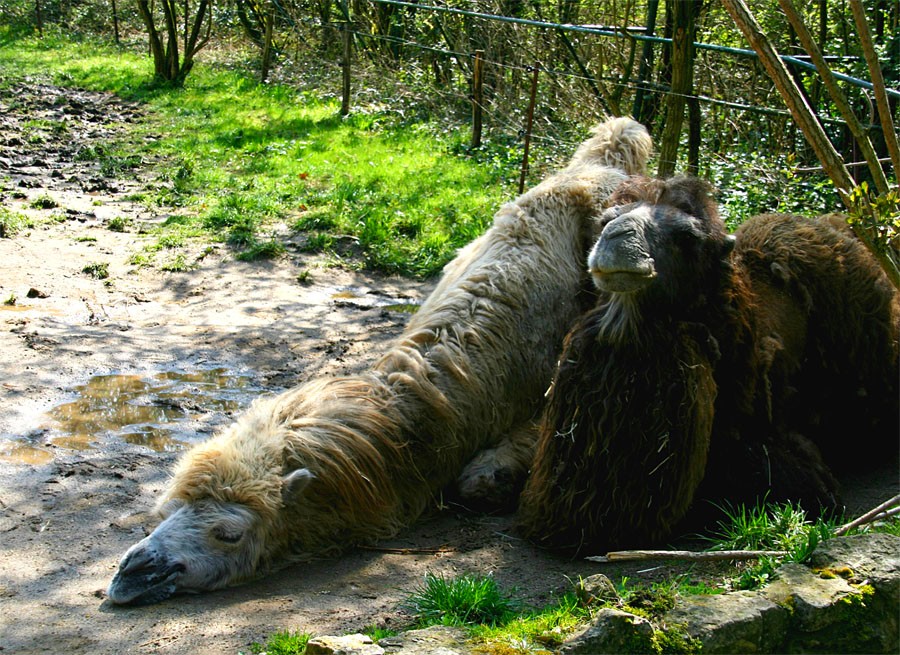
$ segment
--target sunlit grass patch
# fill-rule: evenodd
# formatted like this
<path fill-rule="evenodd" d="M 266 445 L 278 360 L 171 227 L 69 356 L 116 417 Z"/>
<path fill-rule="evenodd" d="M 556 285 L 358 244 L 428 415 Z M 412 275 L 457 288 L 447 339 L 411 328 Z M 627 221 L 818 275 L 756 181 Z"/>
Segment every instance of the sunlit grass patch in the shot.
<path fill-rule="evenodd" d="M 0 238 L 9 238 L 27 228 L 33 227 L 34 221 L 27 216 L 19 212 L 0 206 Z"/>
<path fill-rule="evenodd" d="M 147 108 L 145 119 L 135 126 L 126 148 L 107 143 L 81 151 L 76 158 L 97 162 L 107 176 L 123 175 L 152 164 L 158 180 L 136 196 L 149 207 L 182 207 L 208 236 L 232 244 L 236 255 L 267 241 L 259 236 L 272 221 L 284 221 L 310 236 L 311 249 L 324 249 L 337 238 L 353 237 L 355 246 L 351 251 L 331 253 L 336 258 L 350 258 L 346 265 L 422 277 L 436 274 L 458 249 L 483 232 L 500 204 L 514 195 L 508 175 L 518 164 L 507 160 L 508 170 L 480 152 L 472 154 L 459 145 L 466 140 L 466 127 L 402 121 L 391 117 L 384 108 L 340 118 L 337 100 L 309 91 L 259 83 L 241 73 L 197 64 L 183 88 L 173 89 L 153 83 L 146 57 L 96 44 L 71 43 L 52 37 L 42 41 L 26 39 L 0 46 L 0 70 L 9 75 L 41 74 L 60 84 L 114 92 Z"/>
<path fill-rule="evenodd" d="M 305 653 L 307 644 L 312 636 L 306 633 L 287 631 L 281 631 L 273 634 L 267 639 L 265 644 L 261 644 L 257 642 L 251 644 L 249 652 L 255 655 L 260 655 L 264 653 L 267 655 L 302 655 Z"/>
<path fill-rule="evenodd" d="M 527 610 L 501 625 L 481 625 L 474 628 L 471 633 L 475 639 L 488 643 L 510 644 L 526 648 L 538 646 L 555 647 L 561 644 L 565 638 L 590 619 L 591 615 L 590 609 L 581 604 L 573 594 L 565 594 L 556 603 L 539 610 Z"/>

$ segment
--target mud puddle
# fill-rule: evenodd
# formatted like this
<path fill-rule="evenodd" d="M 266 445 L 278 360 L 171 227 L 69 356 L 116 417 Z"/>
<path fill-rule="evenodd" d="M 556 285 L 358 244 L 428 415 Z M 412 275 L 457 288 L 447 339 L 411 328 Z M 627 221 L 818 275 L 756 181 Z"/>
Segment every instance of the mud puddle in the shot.
<path fill-rule="evenodd" d="M 262 390 L 250 376 L 221 368 L 188 372 L 168 371 L 141 374 L 127 373 L 97 375 L 72 390 L 71 398 L 47 411 L 39 420 L 38 427 L 20 438 L 0 434 L 0 459 L 11 463 L 42 464 L 50 462 L 61 449 L 72 451 L 102 451 L 115 441 L 148 448 L 156 452 L 178 451 L 209 436 L 198 432 L 198 421 L 211 412 L 233 415 L 244 409 Z"/>
<path fill-rule="evenodd" d="M 335 287 L 330 297 L 337 306 L 351 307 L 361 309 L 377 308 L 390 312 L 397 312 L 407 314 L 413 314 L 417 312 L 420 305 L 415 302 L 411 302 L 408 297 L 388 295 L 379 291 L 363 287 L 353 286 Z"/>

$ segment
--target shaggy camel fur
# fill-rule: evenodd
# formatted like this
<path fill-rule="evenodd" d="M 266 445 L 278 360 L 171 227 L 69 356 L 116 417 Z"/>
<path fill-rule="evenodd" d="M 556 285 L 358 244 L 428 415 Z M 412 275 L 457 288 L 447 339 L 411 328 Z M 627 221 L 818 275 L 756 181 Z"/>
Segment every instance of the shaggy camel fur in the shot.
<path fill-rule="evenodd" d="M 580 319 L 567 338 L 546 408 L 533 468 L 519 505 L 523 533 L 540 543 L 574 552 L 650 546 L 669 537 L 685 516 L 712 506 L 706 500 L 750 503 L 764 496 L 773 501 L 793 500 L 814 511 L 839 509 L 840 501 L 832 468 L 863 470 L 898 454 L 898 297 L 872 256 L 834 217 L 810 219 L 784 215 L 765 215 L 748 220 L 734 236 L 727 235 L 707 184 L 686 177 L 666 181 L 634 179 L 618 190 L 601 220 L 603 230 L 587 261 L 601 295 L 596 307 Z"/>
<path fill-rule="evenodd" d="M 497 444 L 506 435 L 527 436 L 524 426 L 538 417 L 566 330 L 580 312 L 577 298 L 587 279 L 582 267 L 594 211 L 627 175 L 643 169 L 652 147 L 645 128 L 624 117 L 601 124 L 564 170 L 500 209 L 487 233 L 462 250 L 392 348 L 367 373 L 317 381 L 254 404 L 231 428 L 184 454 L 160 503 L 161 525 L 126 553 L 108 591 L 115 603 L 150 603 L 180 591 L 206 591 L 250 578 L 286 560 L 336 551 L 349 545 L 390 535 L 416 518 L 480 450 Z M 529 449 L 512 447 L 489 457 L 496 467 L 526 471 L 527 462 L 503 462 L 503 458 Z M 484 460 L 470 476 L 484 481 Z"/>

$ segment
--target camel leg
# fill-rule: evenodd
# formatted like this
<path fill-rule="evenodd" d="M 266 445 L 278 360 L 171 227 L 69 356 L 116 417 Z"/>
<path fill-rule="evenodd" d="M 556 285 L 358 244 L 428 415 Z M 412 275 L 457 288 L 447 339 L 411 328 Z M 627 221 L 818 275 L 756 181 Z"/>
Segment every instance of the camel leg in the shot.
<path fill-rule="evenodd" d="M 508 510 L 514 508 L 532 463 L 534 449 L 537 439 L 537 426 L 530 421 L 515 428 L 494 447 L 479 452 L 466 466 L 457 480 L 457 487 L 462 503 L 473 509 L 486 510 Z"/>

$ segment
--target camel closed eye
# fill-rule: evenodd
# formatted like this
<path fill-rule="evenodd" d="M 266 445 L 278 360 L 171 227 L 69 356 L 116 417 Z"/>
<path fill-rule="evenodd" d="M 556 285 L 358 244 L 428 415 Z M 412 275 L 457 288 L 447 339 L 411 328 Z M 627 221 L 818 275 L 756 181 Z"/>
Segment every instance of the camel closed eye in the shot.
<path fill-rule="evenodd" d="M 212 530 L 212 535 L 214 539 L 223 543 L 232 545 L 239 543 L 245 534 L 242 532 L 219 527 Z"/>

